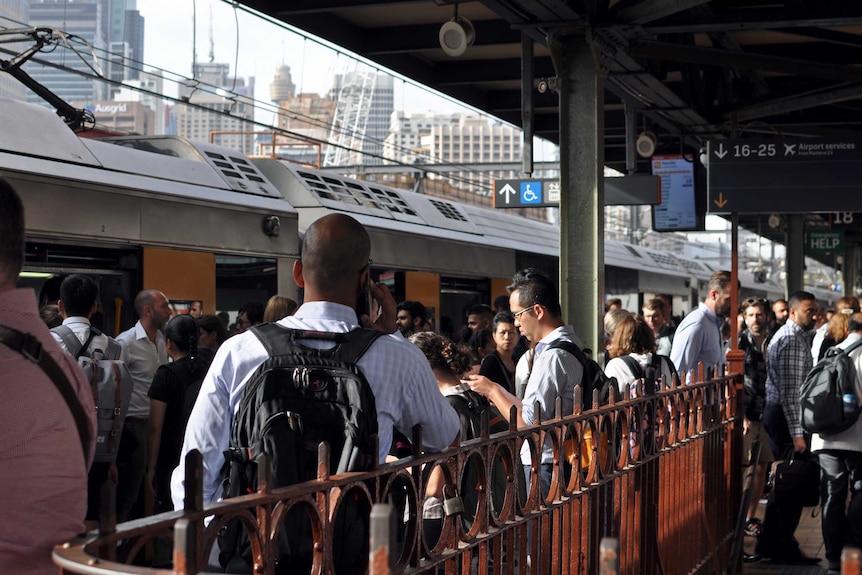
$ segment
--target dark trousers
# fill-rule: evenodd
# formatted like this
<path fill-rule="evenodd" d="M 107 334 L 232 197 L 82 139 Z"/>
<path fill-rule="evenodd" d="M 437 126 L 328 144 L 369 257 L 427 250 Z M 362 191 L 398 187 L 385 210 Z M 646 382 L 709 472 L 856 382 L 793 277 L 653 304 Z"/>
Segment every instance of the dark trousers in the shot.
<path fill-rule="evenodd" d="M 762 530 L 757 542 L 756 553 L 769 557 L 791 557 L 800 553 L 799 546 L 794 536 L 795 531 L 798 526 L 802 512 L 802 506 L 794 502 L 782 501 L 776 501 L 775 490 L 771 490 L 768 498 L 762 526 Z M 793 439 L 790 434 L 782 408 L 777 404 L 766 404 L 763 421 L 767 432 L 771 448 L 776 458 L 789 457 L 793 450 Z"/>
<path fill-rule="evenodd" d="M 138 501 L 141 491 L 141 487 L 145 478 L 147 461 L 147 437 L 148 427 L 146 422 L 131 422 L 127 420 L 124 424 L 120 445 L 117 454 L 118 479 L 117 492 L 117 522 L 127 521 L 143 516 L 143 508 L 135 509 L 135 505 Z"/>
<path fill-rule="evenodd" d="M 822 528 L 826 559 L 832 565 L 839 564 L 842 550 L 845 544 L 862 548 L 862 499 L 859 495 L 862 490 L 862 452 L 838 450 L 824 450 L 819 453 L 819 460 L 821 468 L 821 484 Z M 851 494 L 849 509 L 846 504 L 848 487 Z"/>
<path fill-rule="evenodd" d="M 541 463 L 539 472 L 540 486 L 540 495 L 542 499 L 546 499 L 549 493 L 553 473 L 553 463 Z M 523 465 L 525 477 L 526 492 L 529 494 L 531 487 L 531 465 Z"/>

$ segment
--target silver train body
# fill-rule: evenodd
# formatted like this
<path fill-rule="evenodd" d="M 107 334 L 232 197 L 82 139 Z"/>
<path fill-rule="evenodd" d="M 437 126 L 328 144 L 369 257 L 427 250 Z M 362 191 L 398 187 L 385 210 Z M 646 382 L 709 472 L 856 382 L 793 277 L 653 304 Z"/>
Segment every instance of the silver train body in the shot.
<path fill-rule="evenodd" d="M 264 299 L 275 293 L 298 297 L 291 272 L 304 230 L 316 219 L 330 212 L 348 213 L 363 223 L 371 233 L 374 273 L 391 286 L 397 299 L 417 299 L 432 308 L 437 322 L 447 316 L 455 329 L 464 321 L 463 312 L 471 303 L 491 303 L 517 269 L 533 266 L 557 275 L 559 230 L 550 224 L 522 218 L 506 212 L 462 204 L 275 160 L 246 158 L 229 149 L 167 136 L 135 136 L 88 140 L 73 133 L 50 110 L 21 102 L 0 99 L 0 174 L 18 190 L 25 204 L 28 245 L 23 284 L 39 289 L 49 277 L 82 271 L 101 278 L 103 327 L 109 333 L 133 324 L 132 298 L 140 288 L 159 288 L 181 308 L 185 302 L 201 298 L 206 311 L 235 310 L 246 300 Z M 710 265 L 666 252 L 606 241 L 606 293 L 623 297 L 627 308 L 636 311 L 644 299 L 661 292 L 674 295 L 674 313 L 687 312 L 699 298 L 713 269 Z M 742 272 L 743 294 L 773 298 L 785 295 L 783 285 L 755 282 L 753 275 Z M 837 296 L 819 289 L 817 295 L 826 304 Z"/>

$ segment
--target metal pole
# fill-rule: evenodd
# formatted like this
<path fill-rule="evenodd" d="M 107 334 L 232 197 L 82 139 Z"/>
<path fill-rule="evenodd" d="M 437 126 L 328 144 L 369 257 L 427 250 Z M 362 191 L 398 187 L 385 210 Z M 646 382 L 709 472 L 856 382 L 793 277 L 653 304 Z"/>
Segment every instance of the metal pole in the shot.
<path fill-rule="evenodd" d="M 588 38 L 582 35 L 562 35 L 552 31 L 549 40 L 555 60 L 560 94 L 560 152 L 561 186 L 560 215 L 561 227 L 560 256 L 560 291 L 563 316 L 589 349 L 600 351 L 601 320 L 604 296 L 604 195 L 603 176 L 604 154 L 603 138 L 604 130 L 604 81 Z"/>

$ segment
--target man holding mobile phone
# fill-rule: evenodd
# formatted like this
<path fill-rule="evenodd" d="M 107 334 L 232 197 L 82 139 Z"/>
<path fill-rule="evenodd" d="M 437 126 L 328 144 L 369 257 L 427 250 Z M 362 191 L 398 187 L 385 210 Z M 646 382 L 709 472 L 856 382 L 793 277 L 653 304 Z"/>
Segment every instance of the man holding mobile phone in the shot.
<path fill-rule="evenodd" d="M 294 264 L 293 275 L 298 286 L 304 289 L 304 302 L 295 313 L 276 322 L 288 328 L 343 333 L 364 326 L 392 335 L 377 338 L 356 362 L 374 394 L 377 413 L 379 445 L 378 458 L 383 463 L 391 445 L 393 428 L 409 436 L 414 425 L 422 426 L 423 448 L 432 453 L 448 447 L 460 430 L 459 416 L 439 392 L 435 377 L 422 352 L 396 332 L 396 305 L 387 286 L 371 282 L 370 237 L 360 222 L 344 214 L 329 214 L 312 223 L 306 232 L 301 251 L 301 259 Z M 196 448 L 202 453 L 204 461 L 204 503 L 214 502 L 221 494 L 221 470 L 224 460 L 222 453 L 228 448 L 231 426 L 244 388 L 253 374 L 270 356 L 253 331 L 230 338 L 219 350 L 204 380 L 188 424 L 181 456 Z M 175 506 L 181 507 L 184 496 L 184 466 L 180 465 L 173 473 L 172 493 Z M 321 348 L 332 346 L 332 342 L 306 339 L 302 345 Z M 377 307 L 379 312 L 365 314 Z"/>

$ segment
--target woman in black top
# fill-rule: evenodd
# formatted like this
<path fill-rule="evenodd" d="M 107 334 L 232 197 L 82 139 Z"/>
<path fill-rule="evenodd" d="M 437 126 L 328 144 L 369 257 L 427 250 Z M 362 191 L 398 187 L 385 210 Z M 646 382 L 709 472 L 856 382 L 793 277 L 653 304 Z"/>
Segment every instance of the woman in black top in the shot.
<path fill-rule="evenodd" d="M 188 315 L 179 315 L 170 320 L 166 328 L 166 351 L 173 362 L 160 366 L 155 374 L 149 391 L 150 405 L 148 444 L 149 463 L 148 468 L 149 481 L 156 495 L 156 513 L 173 510 L 170 493 L 170 481 L 173 470 L 178 465 L 186 426 L 204 377 L 214 356 L 213 350 L 198 347 L 199 330 L 197 322 Z"/>
<path fill-rule="evenodd" d="M 513 352 L 519 340 L 519 333 L 514 324 L 514 316 L 509 312 L 499 312 L 494 318 L 494 330 L 492 334 L 495 345 L 495 350 L 482 358 L 479 374 L 484 376 L 498 384 L 511 393 L 515 393 L 514 379 L 515 363 L 513 357 Z"/>

